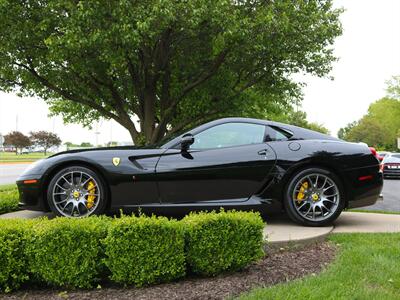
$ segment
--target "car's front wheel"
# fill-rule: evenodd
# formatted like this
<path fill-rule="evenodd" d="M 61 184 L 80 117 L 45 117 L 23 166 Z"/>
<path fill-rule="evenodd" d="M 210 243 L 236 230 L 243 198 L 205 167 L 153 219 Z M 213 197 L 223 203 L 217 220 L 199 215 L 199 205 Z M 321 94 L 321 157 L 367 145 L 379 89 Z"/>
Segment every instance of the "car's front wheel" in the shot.
<path fill-rule="evenodd" d="M 342 183 L 335 174 L 327 170 L 320 168 L 308 168 L 297 173 L 289 182 L 286 192 L 284 202 L 285 208 L 290 218 L 299 224 L 311 226 L 322 226 L 330 224 L 339 216 L 345 205 L 343 189 Z"/>
<path fill-rule="evenodd" d="M 87 168 L 79 166 L 73 166 L 62 169 L 54 176 L 50 182 L 47 193 L 47 197 L 50 208 L 56 215 L 68 217 L 84 217 L 104 213 L 106 206 L 106 200 L 107 198 L 105 186 L 100 176 L 93 171 Z"/>

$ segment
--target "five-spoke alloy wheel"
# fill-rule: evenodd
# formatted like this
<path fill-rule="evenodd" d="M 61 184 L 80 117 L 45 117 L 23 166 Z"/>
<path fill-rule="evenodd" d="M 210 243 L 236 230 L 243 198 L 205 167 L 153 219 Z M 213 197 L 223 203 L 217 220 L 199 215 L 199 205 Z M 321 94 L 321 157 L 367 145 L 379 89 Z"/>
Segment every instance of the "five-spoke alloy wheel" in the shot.
<path fill-rule="evenodd" d="M 49 185 L 47 196 L 48 202 L 51 209 L 56 215 L 68 217 L 85 217 L 94 214 L 100 214 L 104 212 L 106 201 L 106 191 L 103 183 L 100 177 L 94 172 L 88 168 L 76 166 L 77 167 L 67 167 L 56 174 L 52 179 Z"/>
<path fill-rule="evenodd" d="M 298 173 L 289 181 L 285 197 L 285 208 L 290 218 L 296 222 L 303 225 L 316 226 L 322 226 L 330 223 L 336 219 L 344 208 L 343 189 L 340 181 L 335 174 L 327 170 L 318 168 L 309 168 Z"/>

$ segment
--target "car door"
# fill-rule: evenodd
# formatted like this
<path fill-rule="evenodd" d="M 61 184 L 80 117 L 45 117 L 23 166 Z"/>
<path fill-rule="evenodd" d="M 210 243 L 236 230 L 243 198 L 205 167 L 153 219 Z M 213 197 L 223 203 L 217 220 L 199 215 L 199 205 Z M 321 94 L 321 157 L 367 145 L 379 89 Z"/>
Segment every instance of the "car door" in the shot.
<path fill-rule="evenodd" d="M 275 152 L 265 142 L 265 126 L 261 124 L 233 122 L 216 125 L 194 135 L 194 142 L 187 151 L 182 151 L 179 146 L 166 151 L 158 162 L 156 169 L 158 183 L 162 203 L 186 203 L 206 201 L 227 200 L 244 201 L 261 188 L 265 182 L 268 174 L 275 164 L 276 158 Z"/>

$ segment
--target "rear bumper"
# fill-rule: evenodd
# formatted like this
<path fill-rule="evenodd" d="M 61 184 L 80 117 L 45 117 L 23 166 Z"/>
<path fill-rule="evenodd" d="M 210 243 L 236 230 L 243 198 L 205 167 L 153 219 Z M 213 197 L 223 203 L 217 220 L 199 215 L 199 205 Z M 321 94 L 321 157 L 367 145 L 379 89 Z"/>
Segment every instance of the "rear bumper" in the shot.
<path fill-rule="evenodd" d="M 383 174 L 377 170 L 379 168 L 365 168 L 355 171 L 357 172 L 352 171 L 350 176 L 347 178 L 351 178 L 346 185 L 347 195 L 347 208 L 355 208 L 368 206 L 372 205 L 376 203 L 380 197 L 383 186 Z M 359 180 L 366 176 L 371 176 L 371 179 L 365 180 Z"/>
<path fill-rule="evenodd" d="M 374 205 L 380 197 L 379 193 L 378 195 L 373 195 L 362 198 L 357 200 L 349 201 L 347 208 L 356 208 L 363 207 L 367 206 Z"/>
<path fill-rule="evenodd" d="M 386 170 L 386 168 L 383 172 L 383 176 L 386 177 L 400 177 L 400 169 L 394 170 Z"/>

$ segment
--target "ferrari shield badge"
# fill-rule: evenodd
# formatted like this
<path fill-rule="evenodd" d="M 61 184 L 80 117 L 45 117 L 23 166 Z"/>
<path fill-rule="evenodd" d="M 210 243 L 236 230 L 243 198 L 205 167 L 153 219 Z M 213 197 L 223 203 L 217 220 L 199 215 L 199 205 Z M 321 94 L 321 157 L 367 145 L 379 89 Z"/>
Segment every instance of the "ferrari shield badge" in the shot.
<path fill-rule="evenodd" d="M 112 160 L 112 161 L 114 165 L 114 166 L 118 166 L 120 163 L 120 158 L 118 157 L 114 157 Z"/>

